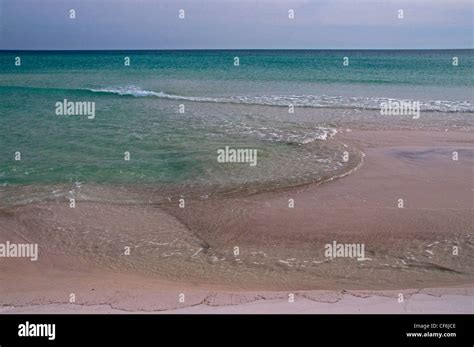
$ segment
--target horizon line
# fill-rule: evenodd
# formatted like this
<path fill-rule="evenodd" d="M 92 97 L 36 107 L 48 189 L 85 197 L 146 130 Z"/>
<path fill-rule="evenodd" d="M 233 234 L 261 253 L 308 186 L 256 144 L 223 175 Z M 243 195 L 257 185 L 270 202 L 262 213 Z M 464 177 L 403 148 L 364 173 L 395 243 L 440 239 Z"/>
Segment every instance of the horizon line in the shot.
<path fill-rule="evenodd" d="M 98 49 L 0 49 L 0 52 L 55 52 L 53 51 L 62 52 L 87 52 L 87 51 L 91 52 L 124 51 L 383 51 L 420 51 L 443 50 L 473 50 L 474 47 L 469 48 L 144 48 L 132 49 L 126 48 Z"/>

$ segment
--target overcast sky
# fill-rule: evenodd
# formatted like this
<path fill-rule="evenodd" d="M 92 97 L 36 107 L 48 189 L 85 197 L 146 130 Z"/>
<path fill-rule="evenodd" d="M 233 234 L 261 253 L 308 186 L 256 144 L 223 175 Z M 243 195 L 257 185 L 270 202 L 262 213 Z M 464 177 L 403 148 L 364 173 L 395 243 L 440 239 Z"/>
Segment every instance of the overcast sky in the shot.
<path fill-rule="evenodd" d="M 474 48 L 473 29 L 474 7 L 472 0 L 275 0 L 18 0 L 0 0 L 0 49 L 162 49 L 303 48 L 310 49 L 327 48 L 332 49 L 367 48 Z M 75 9 L 76 19 L 69 19 L 69 9 Z M 291 9 L 295 11 L 295 19 L 289 19 L 287 13 Z M 179 9 L 185 9 L 185 19 L 179 19 Z M 403 9 L 404 19 L 398 19 L 398 12 Z"/>

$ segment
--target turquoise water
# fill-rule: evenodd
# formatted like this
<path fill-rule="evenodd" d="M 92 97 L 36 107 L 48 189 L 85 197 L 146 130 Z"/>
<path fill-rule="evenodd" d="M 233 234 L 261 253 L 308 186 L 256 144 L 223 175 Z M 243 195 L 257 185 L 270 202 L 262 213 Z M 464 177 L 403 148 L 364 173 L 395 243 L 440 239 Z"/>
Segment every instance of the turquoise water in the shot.
<path fill-rule="evenodd" d="M 114 52 L 0 52 L 0 184 L 3 195 L 13 199 L 19 195 L 17 188 L 45 186 L 50 195 L 58 186 L 68 192 L 73 188 L 104 185 L 154 187 L 189 192 L 195 190 L 203 194 L 261 186 L 275 187 L 314 181 L 343 173 L 356 165 L 356 155 L 347 162 L 342 159 L 344 151 L 353 152 L 337 141 L 337 131 L 348 128 L 414 127 L 471 129 L 473 116 L 474 50 L 449 51 L 144 51 Z M 419 100 L 425 115 L 416 121 L 402 117 L 380 117 L 380 102 L 390 99 Z M 258 150 L 258 165 L 218 163 L 216 151 L 226 146 Z M 56 115 L 55 104 L 64 100 L 95 102 L 95 117 Z M 124 57 L 131 57 L 131 66 L 124 66 Z M 452 57 L 459 57 L 459 66 L 452 66 Z M 296 106 L 295 113 L 288 113 L 288 104 Z M 14 65 L 16 56 L 21 57 L 21 66 Z M 343 57 L 349 57 L 349 66 L 343 66 Z M 15 152 L 21 152 L 21 160 L 15 161 Z M 130 152 L 130 161 L 124 160 L 124 152 Z M 234 66 L 234 57 L 239 57 L 240 65 Z M 184 113 L 179 112 L 180 105 L 184 105 Z"/>

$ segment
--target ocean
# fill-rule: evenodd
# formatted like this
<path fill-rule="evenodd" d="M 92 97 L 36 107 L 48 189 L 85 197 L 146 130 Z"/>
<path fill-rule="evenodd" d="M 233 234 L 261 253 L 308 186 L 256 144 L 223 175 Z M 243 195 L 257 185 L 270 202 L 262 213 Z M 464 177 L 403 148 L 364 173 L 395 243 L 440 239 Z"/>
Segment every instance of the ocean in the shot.
<path fill-rule="evenodd" d="M 471 131 L 473 124 L 474 50 L 352 51 L 335 50 L 223 51 L 134 51 L 0 52 L 0 204 L 17 204 L 69 197 L 86 200 L 109 200 L 121 202 L 156 203 L 182 196 L 203 199 L 222 194 L 251 193 L 322 181 L 346 174 L 358 166 L 363 154 L 338 140 L 338 133 L 360 129 L 418 129 Z M 421 115 L 418 119 L 405 115 L 380 115 L 381 103 L 396 100 L 419 101 Z M 254 150 L 258 153 L 258 164 L 218 162 L 216 153 L 227 147 Z M 56 105 L 65 101 L 95 103 L 94 119 L 85 115 L 57 115 Z"/>

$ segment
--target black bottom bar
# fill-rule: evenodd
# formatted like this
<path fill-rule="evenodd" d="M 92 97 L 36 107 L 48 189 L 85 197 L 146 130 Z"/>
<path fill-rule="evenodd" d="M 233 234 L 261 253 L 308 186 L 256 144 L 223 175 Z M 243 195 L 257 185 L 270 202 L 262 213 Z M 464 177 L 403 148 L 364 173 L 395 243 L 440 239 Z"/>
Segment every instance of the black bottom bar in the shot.
<path fill-rule="evenodd" d="M 394 345 L 407 346 L 411 345 L 474 346 L 473 315 L 0 315 L 0 346 L 4 347 L 29 345 L 34 346 L 71 346 L 80 344 L 86 346 L 98 345 L 111 346 L 115 344 L 136 346 L 147 345 L 168 345 L 173 341 L 180 345 L 187 343 L 195 345 L 204 345 L 208 342 L 221 345 L 233 344 L 254 345 L 261 342 L 267 345 L 273 342 L 281 344 L 288 340 L 293 347 L 301 344 L 317 346 L 337 345 L 341 343 L 351 343 L 355 345 L 372 345 L 383 346 Z"/>

